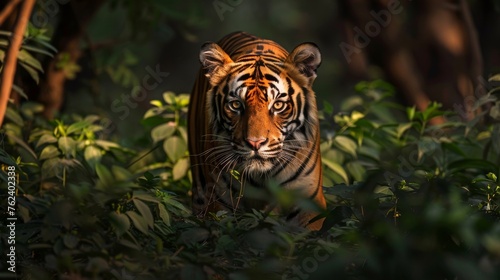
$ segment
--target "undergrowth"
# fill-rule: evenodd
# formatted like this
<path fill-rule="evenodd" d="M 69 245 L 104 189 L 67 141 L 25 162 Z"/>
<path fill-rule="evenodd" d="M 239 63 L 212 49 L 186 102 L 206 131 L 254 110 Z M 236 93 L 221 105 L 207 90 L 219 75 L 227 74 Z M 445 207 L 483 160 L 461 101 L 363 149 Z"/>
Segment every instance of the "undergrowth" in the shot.
<path fill-rule="evenodd" d="M 38 116 L 40 105 L 25 102 L 20 108 L 9 108 L 0 158 L 4 166 L 15 166 L 18 175 L 16 245 L 18 275 L 23 279 L 328 279 L 500 279 L 500 118 L 498 114 L 500 106 L 494 91 L 476 101 L 478 108 L 492 102 L 492 106 L 472 121 L 463 122 L 456 113 L 441 111 L 439 104 L 432 103 L 423 113 L 388 101 L 393 92 L 392 86 L 380 81 L 358 83 L 355 95 L 342 103 L 340 112 L 333 112 L 333 106 L 325 102 L 320 113 L 323 137 L 321 147 L 324 170 L 324 189 L 328 204 L 324 226 L 318 233 L 291 226 L 272 214 L 255 210 L 245 213 L 212 212 L 211 219 L 199 220 L 190 214 L 190 177 L 186 129 L 186 114 L 189 96 L 165 93 L 162 100 L 155 100 L 142 121 L 145 133 L 139 148 L 122 146 L 117 135 L 109 134 L 100 116 L 68 115 L 49 123 Z M 273 193 L 287 203 L 296 198 L 274 187 Z M 2 221 L 6 221 L 7 197 L 1 196 Z M 440 125 L 429 125 L 432 118 L 445 116 L 448 121 Z M 2 226 L 2 247 L 7 246 L 8 231 Z M 0 173 L 4 182 L 8 173 Z M 7 187 L 2 185 L 2 193 L 7 193 Z"/>

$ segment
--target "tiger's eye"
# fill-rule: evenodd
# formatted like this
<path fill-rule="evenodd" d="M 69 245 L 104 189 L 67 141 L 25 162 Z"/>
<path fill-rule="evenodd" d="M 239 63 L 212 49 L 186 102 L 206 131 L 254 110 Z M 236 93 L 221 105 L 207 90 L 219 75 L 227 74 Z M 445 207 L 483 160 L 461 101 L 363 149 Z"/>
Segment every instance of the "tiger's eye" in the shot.
<path fill-rule="evenodd" d="M 285 103 L 281 101 L 276 101 L 275 103 L 274 101 L 273 108 L 274 110 L 278 111 L 283 109 L 285 105 Z"/>
<path fill-rule="evenodd" d="M 230 108 L 234 110 L 240 110 L 242 106 L 242 105 L 240 101 L 238 101 L 234 100 L 236 101 L 231 101 L 229 104 Z"/>

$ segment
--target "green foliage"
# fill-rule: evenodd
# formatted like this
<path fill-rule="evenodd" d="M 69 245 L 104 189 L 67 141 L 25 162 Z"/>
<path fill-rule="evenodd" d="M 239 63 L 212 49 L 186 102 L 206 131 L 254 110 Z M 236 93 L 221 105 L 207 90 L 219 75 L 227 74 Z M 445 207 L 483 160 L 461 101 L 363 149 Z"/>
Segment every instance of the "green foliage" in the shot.
<path fill-rule="evenodd" d="M 50 38 L 46 36 L 47 30 L 45 29 L 37 29 L 30 23 L 27 28 L 21 48 L 18 55 L 18 62 L 22 69 L 24 69 L 36 83 L 39 83 L 39 73 L 43 73 L 43 68 L 40 62 L 35 55 L 41 54 L 42 55 L 53 57 L 57 51 L 53 46 L 49 44 Z M 9 44 L 10 37 L 12 37 L 13 33 L 8 31 L 0 31 L 0 64 L 3 65 L 5 58 L 5 54 Z M 14 90 L 15 90 L 24 97 L 27 98 L 25 94 L 20 87 L 14 85 Z"/>
<path fill-rule="evenodd" d="M 187 144 L 186 117 L 189 100 L 189 95 L 183 94 L 177 96 L 171 92 L 167 92 L 163 94 L 163 102 L 159 100 L 154 100 L 150 102 L 154 107 L 147 111 L 142 122 L 144 126 L 151 128 L 150 135 L 154 145 L 162 147 L 163 152 L 160 156 L 163 168 L 158 175 L 163 178 L 164 186 L 184 193 L 190 188 L 189 173 L 189 160 Z M 141 169 L 141 171 L 146 170 L 158 169 L 160 167 L 154 162 Z"/>
<path fill-rule="evenodd" d="M 333 106 L 326 104 L 321 114 L 324 138 L 320 147 L 323 155 L 325 191 L 328 203 L 323 230 L 313 233 L 292 226 L 270 212 L 253 210 L 247 213 L 212 212 L 209 219 L 201 220 L 191 215 L 189 209 L 190 176 L 187 149 L 186 114 L 189 97 L 166 92 L 161 100 L 150 101 L 153 106 L 143 117 L 146 142 L 152 149 L 126 148 L 107 138 L 99 116 L 68 116 L 48 124 L 37 117 L 40 108 L 35 104 L 23 105 L 19 111 L 10 110 L 5 126 L 6 150 L 0 154 L 3 163 L 17 166 L 20 176 L 17 201 L 20 221 L 17 228 L 19 265 L 24 275 L 34 275 L 41 279 L 62 276 L 109 279 L 123 279 L 130 277 L 146 279 L 327 279 L 333 276 L 340 279 L 495 279 L 499 277 L 500 219 L 500 124 L 480 122 L 479 118 L 468 123 L 461 122 L 456 114 L 441 111 L 439 104 L 432 103 L 423 113 L 388 102 L 393 90 L 391 86 L 381 81 L 359 83 L 355 95 L 341 104 L 342 113 L 333 114 Z M 312 207 L 308 201 L 271 184 L 268 189 L 282 207 L 299 204 L 304 207 Z M 492 109 L 499 105 L 495 90 L 477 102 L 494 102 Z M 429 125 L 433 117 L 446 116 L 448 121 L 441 125 Z M 494 117 L 490 110 L 481 115 Z M 6 234 L 2 232 L 2 242 L 6 242 Z"/>

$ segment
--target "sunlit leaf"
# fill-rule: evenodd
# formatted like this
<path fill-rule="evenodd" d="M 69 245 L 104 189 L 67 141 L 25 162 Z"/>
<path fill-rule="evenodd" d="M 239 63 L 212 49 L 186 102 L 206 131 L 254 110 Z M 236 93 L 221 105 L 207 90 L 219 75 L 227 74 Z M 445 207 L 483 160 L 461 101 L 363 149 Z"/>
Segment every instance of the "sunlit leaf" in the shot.
<path fill-rule="evenodd" d="M 399 124 L 396 131 L 397 131 L 397 138 L 400 139 L 403 134 L 409 129 L 411 128 L 413 124 L 411 123 L 405 123 L 403 124 Z"/>
<path fill-rule="evenodd" d="M 163 204 L 159 204 L 157 205 L 158 209 L 158 213 L 160 217 L 165 224 L 170 225 L 170 216 L 167 211 L 164 205 Z"/>
<path fill-rule="evenodd" d="M 180 179 L 186 176 L 187 172 L 189 168 L 189 159 L 187 158 L 182 158 L 174 165 L 172 173 L 173 173 L 173 180 L 175 181 Z"/>
<path fill-rule="evenodd" d="M 156 100 L 151 100 L 150 103 L 151 104 L 154 106 L 158 107 L 159 108 L 160 108 L 164 105 L 160 102 L 162 101 Z"/>
<path fill-rule="evenodd" d="M 184 139 L 181 138 L 177 136 L 173 136 L 165 141 L 163 147 L 167 155 L 172 162 L 175 162 L 185 155 L 185 154 L 187 150 L 187 145 Z"/>
<path fill-rule="evenodd" d="M 61 153 L 59 151 L 56 146 L 50 145 L 43 149 L 40 155 L 39 160 L 43 160 L 56 157 Z"/>
<path fill-rule="evenodd" d="M 346 168 L 353 177 L 355 181 L 361 181 L 365 178 L 366 172 L 365 168 L 363 166 L 360 162 L 356 161 L 354 161 L 346 164 Z"/>
<path fill-rule="evenodd" d="M 163 98 L 166 103 L 170 105 L 171 105 L 175 104 L 176 98 L 175 93 L 168 91 L 170 92 L 167 92 L 163 93 Z"/>
<path fill-rule="evenodd" d="M 72 124 L 67 128 L 66 132 L 68 135 L 73 133 L 76 132 L 81 132 L 81 130 L 90 125 L 90 123 L 84 120 L 85 121 L 79 121 Z"/>
<path fill-rule="evenodd" d="M 140 200 L 138 199 L 133 199 L 133 202 L 136 207 L 141 215 L 145 220 L 146 224 L 151 228 L 153 227 L 154 223 L 154 219 L 150 209 L 149 206 Z"/>
<path fill-rule="evenodd" d="M 340 136 L 335 137 L 334 142 L 334 146 L 337 146 L 342 150 L 348 153 L 354 157 L 356 157 L 356 153 L 357 145 L 355 141 L 348 137 L 342 135 L 338 135 Z"/>
<path fill-rule="evenodd" d="M 489 78 L 488 79 L 489 82 L 494 82 L 492 81 L 496 82 L 500 82 L 500 74 L 496 74 L 494 75 Z"/>
<path fill-rule="evenodd" d="M 145 234 L 148 234 L 148 226 L 146 221 L 144 217 L 140 216 L 140 215 L 133 211 L 127 211 L 125 214 L 129 217 L 135 227 L 140 231 Z"/>
<path fill-rule="evenodd" d="M 349 181 L 348 176 L 344 168 L 340 165 L 339 164 L 329 160 L 329 159 L 322 158 L 322 162 L 329 168 L 337 174 L 340 175 L 346 184 L 349 184 Z"/>
<path fill-rule="evenodd" d="M 156 127 L 152 129 L 151 134 L 152 140 L 153 138 L 154 143 L 156 143 L 165 139 L 171 136 L 172 136 L 176 129 L 176 126 L 174 122 L 169 122 L 164 124 L 163 124 Z"/>
<path fill-rule="evenodd" d="M 84 158 L 91 168 L 94 168 L 97 163 L 101 161 L 102 155 L 101 149 L 92 145 L 90 145 L 86 147 L 84 153 Z"/>
<path fill-rule="evenodd" d="M 28 65 L 41 72 L 43 72 L 43 68 L 40 62 L 35 58 L 28 52 L 25 50 L 21 49 L 19 52 L 18 57 L 19 60 L 27 65 Z"/>
<path fill-rule="evenodd" d="M 58 138 L 58 146 L 64 155 L 72 155 L 74 158 L 76 155 L 76 141 L 70 137 L 65 136 Z"/>

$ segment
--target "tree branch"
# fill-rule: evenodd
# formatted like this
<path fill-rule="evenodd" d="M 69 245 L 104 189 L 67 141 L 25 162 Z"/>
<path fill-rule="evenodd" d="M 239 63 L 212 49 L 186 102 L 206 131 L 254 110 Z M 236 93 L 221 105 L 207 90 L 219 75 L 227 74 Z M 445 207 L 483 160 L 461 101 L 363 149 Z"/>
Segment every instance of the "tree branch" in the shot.
<path fill-rule="evenodd" d="M 7 3 L 3 10 L 0 13 L 0 26 L 4 23 L 5 19 L 9 16 L 17 5 L 21 0 L 12 0 L 8 3 Z"/>
<path fill-rule="evenodd" d="M 24 0 L 20 12 L 19 17 L 17 22 L 7 51 L 3 70 L 1 74 L 0 97 L 0 127 L 2 126 L 8 102 L 12 88 L 13 81 L 16 70 L 17 57 L 22 43 L 24 33 L 35 2 L 35 0 Z"/>

